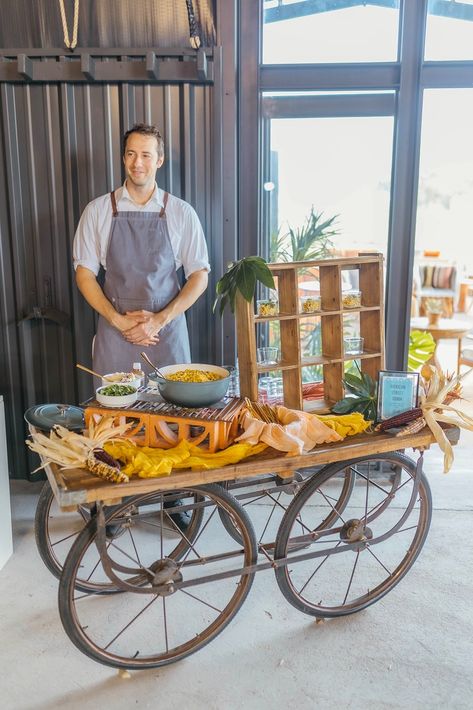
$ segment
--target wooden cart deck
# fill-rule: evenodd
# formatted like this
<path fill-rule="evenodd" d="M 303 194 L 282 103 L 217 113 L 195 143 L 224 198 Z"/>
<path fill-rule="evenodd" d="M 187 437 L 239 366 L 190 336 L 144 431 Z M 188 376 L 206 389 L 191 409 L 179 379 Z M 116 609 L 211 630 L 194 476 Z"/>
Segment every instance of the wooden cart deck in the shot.
<path fill-rule="evenodd" d="M 97 477 L 83 469 L 60 470 L 55 464 L 46 467 L 48 478 L 59 505 L 65 510 L 74 508 L 78 505 L 101 500 L 108 504 L 117 503 L 124 497 L 138 495 L 157 490 L 173 490 L 220 481 L 232 481 L 274 472 L 283 478 L 292 476 L 294 470 L 308 467 L 324 465 L 332 462 L 349 460 L 373 454 L 412 448 L 419 449 L 428 448 L 434 441 L 434 437 L 428 428 L 424 428 L 421 432 L 399 438 L 387 433 L 371 434 L 362 434 L 347 438 L 342 442 L 318 446 L 310 452 L 296 456 L 288 456 L 271 448 L 261 454 L 239 463 L 208 470 L 178 470 L 166 476 L 142 479 L 134 477 L 126 484 L 111 483 Z"/>

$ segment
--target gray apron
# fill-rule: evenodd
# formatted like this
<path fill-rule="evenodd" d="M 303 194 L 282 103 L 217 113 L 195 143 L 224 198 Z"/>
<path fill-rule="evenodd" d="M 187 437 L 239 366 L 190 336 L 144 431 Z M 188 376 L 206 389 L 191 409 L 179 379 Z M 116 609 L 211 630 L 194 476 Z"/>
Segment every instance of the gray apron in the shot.
<path fill-rule="evenodd" d="M 114 191 L 111 196 L 113 217 L 106 260 L 107 265 L 103 292 L 120 314 L 143 309 L 152 312 L 159 312 L 176 297 L 180 290 L 176 272 L 175 260 L 170 241 L 165 212 L 169 193 L 164 193 L 164 203 L 160 212 L 134 211 L 117 211 Z M 93 367 L 95 371 L 103 374 L 115 372 L 130 372 L 133 362 L 141 362 L 144 371 L 149 371 L 142 361 L 139 353 L 144 350 L 157 366 L 190 362 L 190 349 L 185 314 L 180 314 L 159 332 L 159 343 L 151 346 L 134 345 L 125 340 L 121 333 L 100 315 L 93 350 Z"/>

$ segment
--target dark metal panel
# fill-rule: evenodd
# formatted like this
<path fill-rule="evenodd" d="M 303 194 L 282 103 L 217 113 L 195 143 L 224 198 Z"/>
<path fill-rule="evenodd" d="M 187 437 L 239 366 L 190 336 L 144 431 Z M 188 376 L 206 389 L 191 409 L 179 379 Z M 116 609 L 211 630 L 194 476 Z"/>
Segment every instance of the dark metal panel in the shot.
<path fill-rule="evenodd" d="M 150 64 L 145 55 L 142 60 L 125 56 L 110 61 L 82 54 L 82 58 L 66 56 L 59 57 L 59 61 L 50 58 L 45 61 L 30 58 L 21 52 L 18 57 L 0 62 L 0 81 L 29 82 L 76 82 L 80 83 L 95 82 L 126 82 L 130 81 L 144 83 L 211 83 L 213 79 L 213 67 L 211 63 L 206 62 L 206 71 L 199 70 L 197 64 L 197 54 L 191 57 L 181 57 L 177 59 L 156 59 Z"/>
<path fill-rule="evenodd" d="M 262 103 L 263 117 L 268 118 L 288 118 L 323 117 L 354 117 L 377 116 L 390 116 L 394 115 L 396 104 L 396 98 L 394 93 L 384 93 L 380 94 L 340 95 L 330 96 L 264 97 Z"/>
<path fill-rule="evenodd" d="M 24 444 L 25 433 L 23 413 L 28 406 L 49 401 L 76 403 L 90 396 L 92 380 L 75 369 L 76 361 L 90 366 L 92 337 L 95 331 L 95 316 L 75 287 L 71 253 L 74 234 L 81 212 L 89 201 L 119 185 L 123 179 L 121 136 L 134 121 L 153 121 L 172 129 L 167 149 L 168 161 L 159 179 L 163 186 L 194 204 L 211 244 L 211 205 L 210 186 L 212 159 L 210 114 L 213 90 L 207 87 L 188 87 L 185 94 L 178 86 L 77 84 L 45 85 L 4 85 L 2 89 L 1 126 L 3 146 L 0 174 L 4 180 L 0 204 L 0 264 L 3 290 L 9 289 L 0 311 L 2 330 L 0 341 L 1 372 L 0 391 L 6 396 L 10 453 L 14 476 L 21 477 L 34 465 L 28 460 Z M 212 327 L 208 327 L 211 296 L 207 294 L 192 310 L 189 321 L 195 359 L 212 361 L 215 338 Z M 65 314 L 59 323 L 39 317 L 52 309 L 53 316 Z M 17 326 L 17 322 L 31 313 L 36 315 Z"/>
<path fill-rule="evenodd" d="M 421 0 L 417 3 L 404 2 L 401 11 L 401 75 L 395 131 L 388 252 L 388 263 L 386 287 L 386 362 L 389 369 L 402 369 L 406 366 L 409 337 L 409 319 L 412 285 L 419 161 L 422 102 L 422 93 L 419 88 L 424 48 L 426 17 L 428 0 Z"/>
<path fill-rule="evenodd" d="M 189 45 L 189 26 L 185 1 L 171 0 L 105 0 L 81 0 L 79 13 L 78 44 L 83 47 L 159 47 Z M 0 47 L 58 47 L 63 45 L 63 32 L 59 4 L 56 0 L 15 0 L 15 2 L 0 2 Z M 202 43 L 208 46 L 214 43 L 212 0 L 194 0 L 195 15 L 201 30 Z M 65 2 L 70 37 L 72 34 L 72 2 Z"/>
<path fill-rule="evenodd" d="M 262 91 L 309 91 L 313 90 L 336 91 L 344 91 L 353 90 L 362 91 L 388 89 L 397 89 L 400 81 L 400 67 L 397 62 L 387 63 L 314 64 L 268 65 L 262 65 L 260 72 L 260 87 Z"/>

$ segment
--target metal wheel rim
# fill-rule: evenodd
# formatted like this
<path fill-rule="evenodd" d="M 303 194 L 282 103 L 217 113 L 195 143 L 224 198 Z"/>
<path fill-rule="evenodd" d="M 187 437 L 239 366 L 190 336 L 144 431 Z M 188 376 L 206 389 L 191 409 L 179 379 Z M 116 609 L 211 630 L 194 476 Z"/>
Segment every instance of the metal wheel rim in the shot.
<path fill-rule="evenodd" d="M 344 602 L 340 605 L 323 606 L 312 602 L 303 596 L 291 578 L 290 562 L 276 571 L 276 577 L 281 590 L 290 603 L 309 614 L 322 617 L 340 616 L 356 612 L 377 601 L 402 579 L 413 564 L 421 549 L 427 535 L 430 523 L 431 511 L 431 500 L 427 481 L 423 476 L 417 498 L 420 502 L 419 507 L 413 509 L 419 511 L 415 532 L 404 555 L 395 568 L 381 583 L 368 590 L 367 594 L 361 595 L 353 599 L 348 603 Z M 409 474 L 412 483 L 415 466 L 412 461 L 399 455 L 382 455 L 367 457 L 362 460 L 391 460 L 399 464 L 402 460 L 403 469 Z M 274 557 L 279 558 L 286 556 L 287 546 L 290 542 L 290 537 L 278 535 Z M 318 560 L 325 560 L 324 557 L 312 560 L 314 567 L 318 564 L 322 566 Z M 355 553 L 347 551 L 342 553 L 341 557 Z M 382 511 L 386 511 L 391 501 L 382 507 Z M 379 516 L 366 516 L 372 521 Z M 377 545 L 373 545 L 373 550 L 377 554 Z M 324 482 L 322 481 L 315 489 L 319 488 Z M 288 518 L 293 513 L 288 510 Z M 321 474 L 330 469 L 328 466 Z"/>

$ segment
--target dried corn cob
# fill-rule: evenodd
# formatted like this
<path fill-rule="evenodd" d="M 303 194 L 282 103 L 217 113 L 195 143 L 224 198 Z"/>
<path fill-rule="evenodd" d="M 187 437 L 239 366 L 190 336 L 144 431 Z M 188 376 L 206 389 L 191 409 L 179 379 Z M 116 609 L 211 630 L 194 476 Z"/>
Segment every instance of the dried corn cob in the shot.
<path fill-rule="evenodd" d="M 426 421 L 422 416 L 410 422 L 407 426 L 401 428 L 399 432 L 397 432 L 395 436 L 398 437 L 414 434 L 421 430 L 426 426 Z"/>
<path fill-rule="evenodd" d="M 414 409 L 406 411 L 394 416 L 379 423 L 376 427 L 375 431 L 385 431 L 394 428 L 400 427 L 405 425 L 410 422 L 415 420 L 422 416 L 423 413 L 421 408 L 414 408 Z"/>
<path fill-rule="evenodd" d="M 117 483 L 129 483 L 129 477 L 118 468 L 102 461 L 95 455 L 95 452 L 91 452 L 87 458 L 86 466 L 95 475 L 109 481 Z"/>

